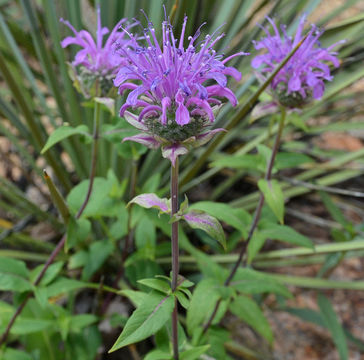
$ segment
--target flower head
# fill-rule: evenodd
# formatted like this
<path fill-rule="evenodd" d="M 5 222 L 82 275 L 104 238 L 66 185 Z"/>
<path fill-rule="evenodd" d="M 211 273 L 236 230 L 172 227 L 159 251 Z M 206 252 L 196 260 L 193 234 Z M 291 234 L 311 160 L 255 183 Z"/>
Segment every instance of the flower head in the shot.
<path fill-rule="evenodd" d="M 339 67 L 339 61 L 336 57 L 337 53 L 331 51 L 334 47 L 343 41 L 332 45 L 326 49 L 321 47 L 318 38 L 324 33 L 313 24 L 307 36 L 307 37 L 292 57 L 274 78 L 271 84 L 271 88 L 278 102 L 285 106 L 293 108 L 302 106 L 314 99 L 320 99 L 324 93 L 325 87 L 324 80 L 331 81 L 333 77 L 330 72 L 330 68 L 326 62 L 331 62 L 335 67 Z M 256 56 L 252 61 L 252 67 L 257 69 L 263 66 L 260 72 L 263 76 L 268 75 L 273 72 L 275 68 L 296 46 L 304 37 L 302 33 L 304 28 L 306 17 L 302 16 L 296 33 L 293 39 L 288 36 L 285 25 L 281 25 L 282 37 L 276 25 L 271 18 L 267 17 L 273 29 L 273 36 L 267 28 L 261 27 L 267 35 L 259 41 L 254 43 L 255 48 L 258 50 L 264 49 L 268 52 Z"/>
<path fill-rule="evenodd" d="M 205 128 L 216 119 L 214 113 L 221 103 L 220 98 L 227 98 L 233 106 L 237 106 L 237 100 L 234 94 L 227 86 L 227 75 L 234 77 L 238 82 L 241 78 L 240 72 L 234 68 L 225 65 L 230 59 L 245 53 L 238 53 L 224 59 L 222 55 L 218 55 L 213 47 L 225 34 L 218 34 L 208 35 L 196 45 L 200 32 L 199 28 L 194 36 L 188 36 L 186 49 L 184 42 L 187 18 L 185 16 L 179 40 L 175 38 L 171 24 L 166 19 L 162 24 L 162 33 L 163 39 L 161 47 L 157 41 L 153 24 L 149 22 L 148 28 L 144 30 L 144 46 L 130 33 L 130 46 L 117 48 L 117 52 L 129 62 L 120 69 L 114 81 L 115 86 L 119 87 L 120 95 L 126 90 L 131 90 L 124 104 L 119 111 L 122 117 L 128 108 L 140 108 L 137 118 L 144 131 L 154 144 L 150 143 L 149 147 L 156 147 L 156 144 L 162 144 L 164 148 L 184 146 L 188 143 L 192 145 L 199 136 L 206 136 Z M 128 139 L 142 142 L 139 136 Z M 206 86 L 206 82 L 212 81 L 216 83 Z M 148 145 L 143 134 L 143 143 Z M 140 83 L 129 82 L 133 79 Z"/>
<path fill-rule="evenodd" d="M 113 47 L 116 42 L 121 46 L 125 46 L 129 41 L 125 36 L 125 32 L 121 30 L 121 25 L 128 21 L 122 18 L 113 29 L 105 42 L 103 42 L 104 36 L 109 33 L 108 28 L 101 26 L 100 10 L 98 7 L 97 12 L 97 22 L 96 39 L 86 30 L 77 31 L 68 21 L 62 19 L 60 20 L 72 30 L 75 36 L 68 36 L 62 40 L 61 45 L 64 48 L 72 44 L 82 47 L 76 54 L 72 64 L 74 75 L 80 83 L 83 90 L 90 90 L 97 79 L 101 88 L 101 95 L 105 95 L 113 86 L 112 81 L 121 66 L 125 60 L 113 51 Z M 78 66 L 78 71 L 75 70 Z"/>

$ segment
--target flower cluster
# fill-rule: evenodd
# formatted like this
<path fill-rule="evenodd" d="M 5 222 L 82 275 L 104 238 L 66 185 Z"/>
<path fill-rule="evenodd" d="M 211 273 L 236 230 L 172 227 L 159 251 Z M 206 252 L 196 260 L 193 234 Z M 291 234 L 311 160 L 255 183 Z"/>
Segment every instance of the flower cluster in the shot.
<path fill-rule="evenodd" d="M 197 49 L 196 41 L 200 34 L 200 28 L 193 37 L 188 37 L 187 49 L 184 45 L 184 41 L 187 18 L 185 16 L 179 40 L 174 37 L 172 26 L 167 20 L 162 23 L 163 42 L 161 47 L 156 39 L 155 30 L 151 22 L 144 31 L 144 47 L 133 34 L 129 34 L 130 42 L 128 46 L 116 45 L 116 52 L 123 58 L 127 60 L 127 64 L 121 67 L 114 81 L 115 86 L 119 86 L 119 93 L 129 90 L 126 102 L 119 111 L 122 117 L 128 108 L 139 108 L 139 115 L 127 114 L 126 119 L 144 133 L 126 139 L 142 143 L 152 148 L 162 146 L 163 156 L 168 158 L 174 163 L 177 156 L 187 152 L 190 146 L 198 146 L 209 140 L 218 129 L 208 132 L 204 131 L 215 119 L 214 113 L 220 106 L 221 102 L 220 98 L 227 98 L 233 106 L 237 106 L 237 100 L 234 94 L 227 86 L 227 75 L 231 76 L 238 81 L 242 78 L 240 72 L 234 68 L 224 65 L 231 59 L 245 53 L 238 53 L 224 59 L 222 55 L 218 55 L 213 48 L 217 41 L 225 35 L 208 35 L 199 43 L 201 48 Z M 214 80 L 215 84 L 204 86 L 208 80 Z M 139 85 L 129 80 L 138 81 Z"/>
<path fill-rule="evenodd" d="M 322 33 L 314 24 L 302 44 L 292 57 L 274 78 L 271 84 L 271 88 L 276 99 L 281 105 L 291 108 L 300 107 L 310 102 L 312 98 L 317 99 L 321 98 L 325 90 L 324 80 L 331 81 L 333 77 L 330 72 L 330 68 L 326 62 L 331 62 L 335 67 L 339 67 L 339 61 L 336 57 L 337 53 L 331 51 L 335 46 L 343 42 L 336 43 L 325 49 L 321 47 L 318 40 Z M 281 25 L 282 37 L 274 21 L 268 17 L 267 18 L 273 29 L 273 36 L 269 31 L 269 29 L 262 27 L 267 36 L 257 42 L 253 42 L 257 50 L 265 49 L 267 52 L 257 56 L 252 61 L 252 67 L 256 69 L 261 67 L 260 72 L 263 76 L 268 75 L 273 72 L 275 68 L 295 47 L 300 42 L 304 39 L 303 33 L 306 17 L 301 17 L 297 31 L 293 39 L 287 35 L 285 26 Z"/>
<path fill-rule="evenodd" d="M 61 45 L 64 48 L 73 44 L 83 47 L 76 54 L 72 63 L 73 77 L 78 83 L 85 95 L 90 96 L 97 82 L 100 88 L 99 95 L 106 96 L 113 85 L 112 81 L 120 67 L 124 63 L 124 59 L 113 52 L 113 47 L 116 42 L 124 46 L 130 41 L 125 36 L 125 32 L 121 30 L 121 26 L 128 20 L 122 19 L 119 21 L 111 32 L 104 44 L 103 41 L 104 36 L 109 33 L 108 28 L 101 26 L 100 9 L 97 9 L 97 20 L 96 41 L 89 32 L 85 30 L 77 31 L 68 21 L 61 19 L 61 21 L 71 29 L 75 36 L 68 36 L 62 40 Z"/>

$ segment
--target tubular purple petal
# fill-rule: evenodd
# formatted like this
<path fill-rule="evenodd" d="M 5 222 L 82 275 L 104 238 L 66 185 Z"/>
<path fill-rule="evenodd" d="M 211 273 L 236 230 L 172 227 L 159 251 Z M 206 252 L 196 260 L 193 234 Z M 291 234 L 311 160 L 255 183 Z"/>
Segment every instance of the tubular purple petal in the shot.
<path fill-rule="evenodd" d="M 157 114 L 162 111 L 161 107 L 156 105 L 149 105 L 143 109 L 139 115 L 138 120 L 139 121 L 141 121 L 146 114 L 150 112 L 153 112 Z"/>
<path fill-rule="evenodd" d="M 167 118 L 167 110 L 171 105 L 171 99 L 168 97 L 164 97 L 161 102 L 162 104 L 162 114 L 161 121 L 162 125 L 168 124 L 167 123 L 168 119 Z"/>
<path fill-rule="evenodd" d="M 213 85 L 206 88 L 209 95 L 214 96 L 224 97 L 227 98 L 234 107 L 237 105 L 237 99 L 235 95 L 230 89 L 221 87 L 222 86 L 217 85 Z"/>

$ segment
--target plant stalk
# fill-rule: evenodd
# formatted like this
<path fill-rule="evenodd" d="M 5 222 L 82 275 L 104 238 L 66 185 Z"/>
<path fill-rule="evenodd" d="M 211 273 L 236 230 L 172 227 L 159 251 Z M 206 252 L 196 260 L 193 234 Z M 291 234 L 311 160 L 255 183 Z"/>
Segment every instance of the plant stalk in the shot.
<path fill-rule="evenodd" d="M 178 221 L 174 221 L 171 226 L 172 234 L 172 280 L 171 287 L 173 293 L 177 287 L 179 267 L 179 255 L 178 232 Z M 175 164 L 175 166 L 171 165 L 171 205 L 172 209 L 171 213 L 171 217 L 178 212 L 178 170 L 179 166 L 177 157 Z M 175 305 L 174 310 L 172 314 L 172 339 L 174 356 L 174 360 L 179 360 L 178 345 L 178 317 L 177 300 L 175 300 Z"/>
<path fill-rule="evenodd" d="M 100 113 L 101 108 L 99 103 L 95 102 L 95 106 L 94 127 L 91 166 L 90 171 L 89 184 L 86 196 L 82 204 L 75 217 L 77 219 L 79 219 L 84 211 L 89 201 L 92 191 L 93 187 L 94 179 L 96 172 L 97 153 L 99 137 Z M 47 270 L 64 246 L 67 238 L 67 234 L 64 234 L 54 250 L 53 251 L 46 262 L 42 270 L 34 282 L 34 286 L 39 285 Z M 19 306 L 11 319 L 8 324 L 3 334 L 0 339 L 0 346 L 5 343 L 7 339 L 11 329 L 14 324 L 16 319 L 21 313 L 31 296 L 31 293 L 28 294 L 21 304 Z"/>
<path fill-rule="evenodd" d="M 261 214 L 262 209 L 264 204 L 264 194 L 261 192 L 259 200 L 247 238 L 242 247 L 240 251 L 239 256 L 232 269 L 229 275 L 225 281 L 223 286 L 228 286 L 234 277 L 238 269 L 242 262 L 244 266 L 246 265 L 243 259 L 250 241 L 258 224 Z M 286 110 L 284 107 L 280 107 L 281 115 L 278 129 L 270 158 L 265 176 L 265 180 L 269 181 L 271 179 L 274 162 L 277 154 L 284 126 L 286 115 Z M 221 302 L 220 299 L 216 304 L 214 309 L 209 319 L 204 327 L 204 333 L 207 331 L 216 315 Z"/>

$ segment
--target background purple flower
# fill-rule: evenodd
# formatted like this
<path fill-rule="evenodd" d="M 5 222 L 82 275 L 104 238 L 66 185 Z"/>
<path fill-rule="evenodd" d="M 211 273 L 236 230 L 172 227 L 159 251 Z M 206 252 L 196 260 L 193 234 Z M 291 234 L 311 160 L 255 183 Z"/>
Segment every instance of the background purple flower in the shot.
<path fill-rule="evenodd" d="M 339 61 L 336 57 L 337 53 L 331 51 L 335 46 L 343 42 L 336 43 L 325 49 L 321 47 L 318 40 L 322 33 L 315 25 L 312 25 L 308 35 L 303 43 L 293 56 L 272 81 L 271 87 L 278 96 L 278 100 L 284 105 L 290 107 L 295 107 L 303 104 L 307 102 L 312 98 L 317 99 L 321 98 L 325 90 L 324 80 L 330 81 L 333 79 L 327 62 L 331 62 L 335 67 L 339 67 Z M 267 35 L 259 41 L 254 43 L 255 48 L 258 50 L 264 49 L 268 52 L 256 56 L 252 61 L 252 67 L 257 69 L 263 67 L 259 70 L 262 75 L 268 75 L 273 72 L 276 65 L 282 61 L 304 37 L 302 33 L 304 28 L 306 17 L 302 16 L 296 33 L 293 39 L 287 35 L 286 29 L 286 25 L 281 25 L 282 37 L 277 27 L 271 18 L 267 17 L 273 29 L 273 36 L 267 27 L 261 27 Z"/>
<path fill-rule="evenodd" d="M 62 19 L 60 20 L 73 31 L 74 36 L 69 36 L 62 40 L 61 45 L 64 48 L 72 44 L 74 44 L 82 47 L 82 49 L 77 52 L 75 58 L 72 63 L 75 66 L 81 65 L 91 71 L 96 71 L 99 73 L 108 74 L 112 73 L 116 74 L 120 66 L 125 60 L 113 51 L 113 46 L 116 42 L 122 46 L 126 44 L 129 40 L 124 38 L 125 32 L 120 30 L 121 25 L 125 23 L 127 19 L 121 19 L 112 30 L 105 43 L 103 43 L 104 36 L 109 33 L 108 28 L 101 26 L 100 9 L 97 9 L 97 22 L 96 39 L 86 30 L 77 31 L 68 21 Z"/>

